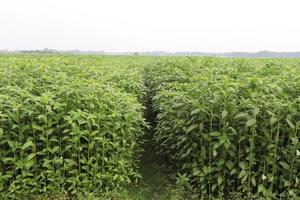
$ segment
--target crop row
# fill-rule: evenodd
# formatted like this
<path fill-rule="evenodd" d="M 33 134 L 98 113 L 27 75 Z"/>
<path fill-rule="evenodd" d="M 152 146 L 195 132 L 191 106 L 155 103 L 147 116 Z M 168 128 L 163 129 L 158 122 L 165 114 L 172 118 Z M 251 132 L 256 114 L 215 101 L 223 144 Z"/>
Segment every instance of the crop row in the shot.
<path fill-rule="evenodd" d="M 140 176 L 137 171 L 137 162 L 140 149 L 139 145 L 143 130 L 143 109 L 138 100 L 143 92 L 140 69 L 138 60 L 133 62 L 130 58 L 81 56 L 60 56 L 11 55 L 0 57 L 0 195 L 1 199 L 16 199 L 32 194 L 64 192 L 73 195 L 83 194 L 91 192 L 98 192 L 115 188 L 125 183 L 129 183 Z"/>
<path fill-rule="evenodd" d="M 154 137 L 159 147 L 159 152 L 165 155 L 177 170 L 188 178 L 191 183 L 201 196 L 215 196 L 221 193 L 228 197 L 232 192 L 248 199 L 261 197 L 272 199 L 280 197 L 291 198 L 300 196 L 300 95 L 300 61 L 291 59 L 243 59 L 191 58 L 163 58 L 154 64 L 149 65 L 146 69 L 148 81 L 147 81 L 156 115 L 156 132 Z"/>

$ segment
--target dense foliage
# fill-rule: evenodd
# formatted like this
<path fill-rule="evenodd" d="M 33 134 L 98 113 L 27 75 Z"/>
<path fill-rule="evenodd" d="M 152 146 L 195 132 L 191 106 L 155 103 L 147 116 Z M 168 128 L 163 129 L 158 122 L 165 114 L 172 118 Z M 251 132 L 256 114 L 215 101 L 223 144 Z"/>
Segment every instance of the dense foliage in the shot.
<path fill-rule="evenodd" d="M 160 153 L 164 154 L 177 169 L 189 179 L 201 196 L 215 196 L 220 192 L 227 196 L 232 192 L 239 193 L 248 199 L 260 197 L 270 199 L 281 197 L 295 198 L 300 196 L 300 146 L 299 142 L 300 132 L 300 61 L 295 59 L 242 59 L 198 58 L 192 57 L 190 58 L 166 58 L 161 60 L 145 69 L 147 74 L 147 81 L 157 117 L 157 124 L 155 138 L 159 146 Z"/>
<path fill-rule="evenodd" d="M 99 193 L 120 187 L 138 179 L 138 161 L 141 150 L 140 146 L 146 117 L 155 128 L 154 138 L 159 153 L 167 158 L 169 162 L 180 174 L 180 180 L 188 181 L 201 197 L 229 196 L 233 193 L 247 199 L 255 198 L 272 199 L 281 197 L 290 199 L 300 197 L 300 59 L 246 59 L 179 57 L 155 58 L 138 56 L 132 57 L 45 55 L 1 55 L 0 60 L 0 199 L 16 199 L 37 194 L 57 193 L 62 192 L 71 197 L 86 196 L 92 193 Z M 146 113 L 143 104 L 148 108 Z"/>
<path fill-rule="evenodd" d="M 138 178 L 136 162 L 140 151 L 139 146 L 144 124 L 142 104 L 137 100 L 143 92 L 138 58 L 134 61 L 126 57 L 60 56 L 9 55 L 0 57 L 0 199 L 12 199 L 40 193 L 52 193 L 65 192 L 71 195 L 75 195 L 112 189 Z"/>

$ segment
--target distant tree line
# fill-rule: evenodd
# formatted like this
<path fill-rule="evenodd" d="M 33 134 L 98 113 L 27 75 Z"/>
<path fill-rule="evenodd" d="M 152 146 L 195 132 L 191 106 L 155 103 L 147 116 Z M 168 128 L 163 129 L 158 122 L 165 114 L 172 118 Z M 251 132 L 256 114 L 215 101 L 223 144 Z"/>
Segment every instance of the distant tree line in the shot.
<path fill-rule="evenodd" d="M 114 52 L 96 51 L 92 51 L 70 50 L 60 50 L 52 49 L 44 48 L 46 49 L 28 50 L 18 50 L 14 51 L 6 50 L 0 50 L 0 54 L 9 54 L 22 53 L 26 54 L 27 53 L 32 54 L 30 53 L 39 54 L 80 54 L 103 55 L 132 55 L 139 56 L 137 55 L 148 56 L 209 56 L 230 57 L 242 57 L 265 58 L 300 58 L 300 51 L 294 52 L 278 52 L 270 51 L 248 52 L 202 52 L 198 51 L 186 52 L 178 52 L 172 53 L 174 52 L 160 51 L 138 52 Z"/>

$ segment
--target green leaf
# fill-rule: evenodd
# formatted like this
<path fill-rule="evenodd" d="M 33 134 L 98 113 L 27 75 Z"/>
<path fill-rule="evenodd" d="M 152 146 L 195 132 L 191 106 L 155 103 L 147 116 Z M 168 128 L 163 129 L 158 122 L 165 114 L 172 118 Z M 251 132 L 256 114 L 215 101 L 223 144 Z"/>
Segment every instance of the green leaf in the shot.
<path fill-rule="evenodd" d="M 223 181 L 223 179 L 222 175 L 219 175 L 217 179 L 218 186 L 219 185 L 221 185 Z"/>
<path fill-rule="evenodd" d="M 240 113 L 236 115 L 235 118 L 235 119 L 242 118 L 247 118 L 248 116 L 248 114 L 246 113 Z"/>
<path fill-rule="evenodd" d="M 39 126 L 36 124 L 32 124 L 32 128 L 37 130 L 42 131 L 44 130 L 43 127 Z"/>
<path fill-rule="evenodd" d="M 211 132 L 210 135 L 214 137 L 218 137 L 221 136 L 221 133 L 217 131 L 213 131 L 215 132 Z"/>
<path fill-rule="evenodd" d="M 270 120 L 270 125 L 272 125 L 277 121 L 277 117 L 276 119 L 273 115 Z"/>
<path fill-rule="evenodd" d="M 252 177 L 251 180 L 252 185 L 255 186 L 256 186 L 256 182 L 255 177 Z"/>
<path fill-rule="evenodd" d="M 254 125 L 255 123 L 256 125 L 256 119 L 253 118 L 249 119 L 246 123 L 246 127 L 250 127 Z"/>
<path fill-rule="evenodd" d="M 259 114 L 260 110 L 260 109 L 256 107 L 256 109 L 255 107 L 253 113 L 255 116 Z"/>
<path fill-rule="evenodd" d="M 267 113 L 272 116 L 276 116 L 275 115 L 272 111 L 268 110 L 267 109 Z"/>
<path fill-rule="evenodd" d="M 237 169 L 233 168 L 230 172 L 231 175 L 235 174 L 237 171 Z"/>
<path fill-rule="evenodd" d="M 49 135 L 53 133 L 55 131 L 53 130 L 55 129 L 52 128 L 48 129 L 46 133 L 48 134 L 46 135 Z"/>
<path fill-rule="evenodd" d="M 289 195 L 294 196 L 295 194 L 294 190 L 293 189 L 289 189 L 288 191 Z"/>
<path fill-rule="evenodd" d="M 223 120 L 228 114 L 228 111 L 227 110 L 223 110 L 222 115 Z"/>
<path fill-rule="evenodd" d="M 192 125 L 188 128 L 186 132 L 189 133 L 193 130 L 197 128 L 198 128 L 199 125 L 198 124 L 194 124 Z"/>
<path fill-rule="evenodd" d="M 5 163 L 13 162 L 14 160 L 14 158 L 10 157 L 4 157 L 6 158 L 2 158 L 2 161 Z"/>
<path fill-rule="evenodd" d="M 31 153 L 27 158 L 27 160 L 29 160 L 33 159 L 36 155 L 35 153 Z"/>
<path fill-rule="evenodd" d="M 247 168 L 247 163 L 243 162 L 240 162 L 239 165 L 241 169 L 246 170 Z"/>
<path fill-rule="evenodd" d="M 258 187 L 258 193 L 263 193 L 261 192 L 265 191 L 265 189 L 263 185 L 264 184 L 260 184 Z"/>
<path fill-rule="evenodd" d="M 22 146 L 22 150 L 25 150 L 29 147 L 33 147 L 34 145 L 32 141 L 28 141 Z"/>
<path fill-rule="evenodd" d="M 228 160 L 228 162 L 227 160 L 225 164 L 226 166 L 229 170 L 233 169 L 234 165 L 234 163 L 233 162 Z"/>
<path fill-rule="evenodd" d="M 194 171 L 193 169 L 193 175 L 196 176 L 200 174 L 201 172 L 199 170 L 195 169 Z"/>
<path fill-rule="evenodd" d="M 214 192 L 217 186 L 217 184 L 213 184 L 211 190 L 212 188 L 212 192 Z"/>
<path fill-rule="evenodd" d="M 192 111 L 191 114 L 191 115 L 195 115 L 199 113 L 200 111 L 200 109 L 196 109 Z"/>
<path fill-rule="evenodd" d="M 288 119 L 286 117 L 286 121 L 291 128 L 294 129 L 295 129 L 295 127 L 293 123 Z"/>
<path fill-rule="evenodd" d="M 300 140 L 296 137 L 291 137 L 290 139 L 293 145 L 297 145 L 299 141 Z"/>
<path fill-rule="evenodd" d="M 29 160 L 28 163 L 27 161 L 25 165 L 26 169 L 28 169 L 34 165 L 34 161 L 33 160 Z"/>
<path fill-rule="evenodd" d="M 279 163 L 285 170 L 289 170 L 290 168 L 289 164 L 284 161 L 280 161 Z"/>
<path fill-rule="evenodd" d="M 217 155 L 218 154 L 216 150 L 214 148 L 213 153 L 213 157 L 216 157 Z"/>
<path fill-rule="evenodd" d="M 238 177 L 239 179 L 244 177 L 246 175 L 246 171 L 244 170 L 243 170 L 239 173 Z"/>
<path fill-rule="evenodd" d="M 284 187 L 290 187 L 291 186 L 291 182 L 287 180 L 284 180 Z"/>

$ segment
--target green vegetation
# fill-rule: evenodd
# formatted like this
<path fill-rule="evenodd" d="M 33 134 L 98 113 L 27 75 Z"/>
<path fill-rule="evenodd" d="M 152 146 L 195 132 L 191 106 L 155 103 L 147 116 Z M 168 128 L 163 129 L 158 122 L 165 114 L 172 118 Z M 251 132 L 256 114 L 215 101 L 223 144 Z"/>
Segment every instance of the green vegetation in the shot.
<path fill-rule="evenodd" d="M 0 125 L 0 199 L 13 199 L 40 193 L 53 193 L 64 192 L 74 196 L 109 190 L 130 183 L 140 177 L 137 171 L 137 162 L 141 151 L 140 146 L 144 123 L 142 104 L 137 101 L 138 95 L 143 93 L 139 75 L 139 69 L 134 67 L 133 63 L 127 64 L 128 59 L 116 59 L 92 57 L 54 56 L 5 56 L 0 58 L 0 114 L 1 118 Z"/>
<path fill-rule="evenodd" d="M 38 55 L 0 55 L 0 199 L 145 199 L 274 199 L 278 198 L 296 199 L 300 197 L 300 71 L 300 59 L 245 59 L 180 57 L 105 56 Z"/>
<path fill-rule="evenodd" d="M 176 169 L 188 178 L 191 183 L 202 197 L 213 197 L 222 192 L 226 198 L 232 193 L 239 193 L 244 197 L 248 199 L 263 197 L 267 199 L 284 198 L 292 199 L 300 196 L 300 146 L 299 141 L 300 131 L 300 60 L 230 59 L 208 58 L 201 59 L 193 58 L 180 58 L 176 59 L 165 59 L 148 67 L 148 78 L 157 115 L 157 123 L 155 139 L 159 146 L 160 153 L 165 154 Z"/>

